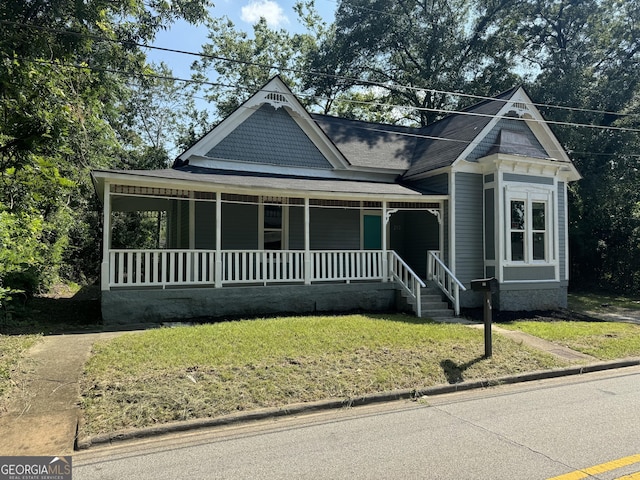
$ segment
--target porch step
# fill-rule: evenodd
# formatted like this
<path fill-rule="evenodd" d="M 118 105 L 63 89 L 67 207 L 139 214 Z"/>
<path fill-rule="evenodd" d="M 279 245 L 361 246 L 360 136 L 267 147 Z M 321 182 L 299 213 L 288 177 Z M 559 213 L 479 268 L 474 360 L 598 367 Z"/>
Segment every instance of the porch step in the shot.
<path fill-rule="evenodd" d="M 429 318 L 440 321 L 455 319 L 454 312 L 449 306 L 448 302 L 443 301 L 442 295 L 437 287 L 427 286 L 428 287 L 421 290 L 421 318 Z M 403 296 L 409 305 L 413 308 L 413 300 L 407 297 L 406 292 L 402 291 Z"/>

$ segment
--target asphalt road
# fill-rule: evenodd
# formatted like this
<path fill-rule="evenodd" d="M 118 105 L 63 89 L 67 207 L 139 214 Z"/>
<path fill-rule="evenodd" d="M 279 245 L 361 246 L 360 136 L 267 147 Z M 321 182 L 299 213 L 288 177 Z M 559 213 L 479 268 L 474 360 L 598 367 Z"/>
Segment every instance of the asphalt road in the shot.
<path fill-rule="evenodd" d="M 624 369 L 434 397 L 417 402 L 402 402 L 349 409 L 161 437 L 88 450 L 74 455 L 73 480 L 98 479 L 366 479 L 546 479 L 563 475 L 562 480 L 585 478 L 610 479 L 640 479 L 640 366 Z"/>

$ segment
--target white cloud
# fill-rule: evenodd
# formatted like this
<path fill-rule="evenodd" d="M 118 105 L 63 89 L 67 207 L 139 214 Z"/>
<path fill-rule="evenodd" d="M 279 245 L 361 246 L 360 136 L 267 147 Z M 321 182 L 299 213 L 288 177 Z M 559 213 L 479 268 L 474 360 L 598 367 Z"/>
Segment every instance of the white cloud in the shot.
<path fill-rule="evenodd" d="M 289 22 L 281 6 L 276 1 L 270 0 L 255 0 L 241 8 L 241 20 L 254 24 L 260 20 L 260 18 L 264 18 L 270 27 L 279 27 Z"/>

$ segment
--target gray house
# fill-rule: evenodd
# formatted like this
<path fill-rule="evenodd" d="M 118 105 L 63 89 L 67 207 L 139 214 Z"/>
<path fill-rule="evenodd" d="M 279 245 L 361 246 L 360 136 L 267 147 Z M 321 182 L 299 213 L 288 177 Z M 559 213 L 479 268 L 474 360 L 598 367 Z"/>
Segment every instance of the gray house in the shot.
<path fill-rule="evenodd" d="M 581 178 L 569 158 L 523 89 L 517 87 L 421 129 L 363 122 L 309 113 L 277 76 L 178 158 L 171 169 L 140 171 L 96 170 L 91 174 L 104 207 L 104 242 L 102 264 L 102 304 L 105 323 L 118 323 L 196 317 L 214 317 L 294 312 L 408 309 L 420 316 L 442 316 L 441 298 L 455 315 L 464 307 L 481 306 L 482 297 L 469 289 L 471 279 L 494 277 L 500 282 L 493 306 L 502 310 L 548 309 L 566 306 L 568 278 L 567 183 Z M 161 249 L 112 248 L 112 221 L 121 212 L 146 212 L 163 221 Z"/>

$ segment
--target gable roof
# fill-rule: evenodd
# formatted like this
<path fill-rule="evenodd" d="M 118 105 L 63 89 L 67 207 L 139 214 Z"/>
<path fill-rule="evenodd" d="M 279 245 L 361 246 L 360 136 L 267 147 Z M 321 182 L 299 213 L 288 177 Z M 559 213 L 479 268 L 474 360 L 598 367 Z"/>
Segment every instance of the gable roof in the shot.
<path fill-rule="evenodd" d="M 369 172 L 373 175 L 386 174 L 391 182 L 394 177 L 409 181 L 426 176 L 430 172 L 455 165 L 460 161 L 476 162 L 481 158 L 495 154 L 545 160 L 570 164 L 571 180 L 580 178 L 564 150 L 522 87 L 515 87 L 457 112 L 453 112 L 440 120 L 421 128 L 390 125 L 309 113 L 277 75 L 234 112 L 178 158 L 174 167 L 184 166 L 184 160 L 194 159 L 195 165 L 208 168 L 226 168 L 232 170 L 261 171 L 256 165 L 279 167 L 274 172 L 285 172 L 288 167 L 291 174 L 299 174 L 300 169 L 308 169 L 310 177 L 320 170 L 348 173 Z M 244 163 L 245 167 L 236 167 L 237 162 Z"/>
<path fill-rule="evenodd" d="M 305 158 L 305 153 L 317 149 L 324 158 L 328 167 L 336 169 L 345 169 L 349 166 L 348 162 L 327 136 L 313 120 L 308 112 L 279 76 L 275 76 L 266 84 L 233 112 L 181 154 L 177 158 L 175 164 L 180 165 L 192 158 L 215 158 L 216 152 L 233 153 L 230 157 L 221 158 L 226 161 L 247 162 L 247 157 L 239 156 L 239 148 L 229 145 L 238 138 L 237 129 L 243 130 L 244 139 L 251 138 L 256 151 L 262 153 L 269 148 L 269 144 L 264 144 L 264 140 L 279 141 L 278 137 L 271 137 L 267 134 L 260 139 L 252 138 L 255 131 L 250 124 L 259 123 L 265 112 L 264 105 L 270 105 L 277 113 L 280 108 L 286 111 L 286 115 L 276 115 L 277 125 L 262 121 L 262 126 L 277 129 L 286 123 L 290 127 L 295 124 L 306 136 L 306 140 L 301 141 L 304 150 L 298 158 Z M 308 168 L 310 165 L 299 165 Z M 253 161 L 248 163 L 261 163 Z"/>
<path fill-rule="evenodd" d="M 451 165 L 469 146 L 505 105 L 505 101 L 511 97 L 518 87 L 515 87 L 500 94 L 493 99 L 488 99 L 455 113 L 450 114 L 442 119 L 420 129 L 420 134 L 424 140 L 417 145 L 411 166 L 405 174 L 403 178 L 410 178 L 417 175 Z"/>

